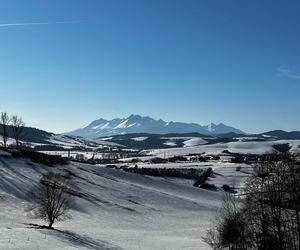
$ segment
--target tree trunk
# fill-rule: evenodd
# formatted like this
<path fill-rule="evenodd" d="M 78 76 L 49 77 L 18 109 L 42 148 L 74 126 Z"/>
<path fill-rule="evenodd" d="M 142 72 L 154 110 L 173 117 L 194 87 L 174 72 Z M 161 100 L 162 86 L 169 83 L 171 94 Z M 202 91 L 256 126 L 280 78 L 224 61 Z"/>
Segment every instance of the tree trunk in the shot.
<path fill-rule="evenodd" d="M 51 229 L 52 229 L 52 226 L 54 222 L 52 219 L 49 223 L 48 228 Z"/>

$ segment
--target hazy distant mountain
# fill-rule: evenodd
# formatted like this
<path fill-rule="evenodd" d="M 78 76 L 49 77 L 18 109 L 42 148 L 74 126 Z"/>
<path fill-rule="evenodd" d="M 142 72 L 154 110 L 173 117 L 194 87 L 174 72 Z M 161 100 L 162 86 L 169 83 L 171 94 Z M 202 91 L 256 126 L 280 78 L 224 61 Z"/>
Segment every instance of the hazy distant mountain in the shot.
<path fill-rule="evenodd" d="M 244 134 L 244 132 L 240 130 L 233 127 L 228 126 L 222 123 L 218 124 L 211 123 L 211 124 L 202 127 L 206 130 L 213 134 L 225 134 L 229 133 Z"/>
<path fill-rule="evenodd" d="M 199 133 L 207 135 L 231 133 L 244 134 L 244 132 L 238 129 L 222 124 L 222 123 L 217 125 L 212 123 L 212 124 L 206 126 L 202 126 L 198 124 L 194 123 L 172 122 L 167 122 L 160 119 L 156 120 L 150 117 L 143 117 L 139 115 L 132 115 L 126 118 L 118 118 L 110 120 L 100 119 L 94 121 L 87 126 L 83 128 L 72 131 L 64 134 L 69 135 L 81 136 L 85 138 L 100 138 L 98 137 L 117 135 L 123 134 L 140 133 L 164 134 L 173 133 Z"/>

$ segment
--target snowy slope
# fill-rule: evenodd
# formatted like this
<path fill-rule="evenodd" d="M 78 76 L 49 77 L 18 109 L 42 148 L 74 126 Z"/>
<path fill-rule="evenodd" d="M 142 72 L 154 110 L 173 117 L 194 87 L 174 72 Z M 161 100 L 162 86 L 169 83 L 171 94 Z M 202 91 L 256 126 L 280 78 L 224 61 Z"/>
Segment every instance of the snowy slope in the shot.
<path fill-rule="evenodd" d="M 35 151 L 53 151 L 57 150 L 62 151 L 71 150 L 92 151 L 104 148 L 123 148 L 124 146 L 118 144 L 113 142 L 102 140 L 89 140 L 79 137 L 73 136 L 69 136 L 44 132 L 43 136 L 35 137 L 28 136 L 20 141 L 22 148 L 31 149 Z M 8 138 L 8 145 L 15 145 L 15 140 L 12 138 Z"/>
<path fill-rule="evenodd" d="M 187 147 L 197 146 L 202 144 L 206 144 L 208 142 L 201 138 L 192 138 L 190 139 L 189 139 L 183 142 L 184 146 Z"/>
<path fill-rule="evenodd" d="M 0 150 L 0 194 L 1 198 L 0 221 L 0 249 L 107 249 L 150 250 L 171 249 L 175 250 L 190 249 L 207 249 L 201 238 L 209 224 L 211 217 L 220 204 L 222 197 L 222 192 L 209 191 L 196 188 L 178 179 L 151 177 L 139 175 L 102 167 L 76 163 L 63 166 L 49 167 L 33 163 L 27 159 L 15 159 Z M 66 172 L 71 172 L 74 179 L 78 185 L 78 192 L 82 198 L 77 198 L 76 205 L 72 211 L 73 220 L 57 223 L 54 231 L 32 229 L 25 223 L 41 223 L 41 221 L 29 218 L 26 209 L 28 205 L 28 198 L 27 194 L 37 183 L 42 173 L 46 173 L 47 171 Z M 235 171 L 235 167 L 225 166 L 229 181 L 240 182 L 246 176 L 239 176 Z M 219 171 L 223 169 L 221 164 Z M 227 178 L 224 174 L 222 178 Z"/>

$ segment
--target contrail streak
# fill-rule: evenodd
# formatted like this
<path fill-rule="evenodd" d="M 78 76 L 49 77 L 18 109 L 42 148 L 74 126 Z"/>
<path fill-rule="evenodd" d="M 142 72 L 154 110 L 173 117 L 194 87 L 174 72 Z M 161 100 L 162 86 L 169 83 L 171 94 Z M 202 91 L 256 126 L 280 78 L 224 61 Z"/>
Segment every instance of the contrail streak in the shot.
<path fill-rule="evenodd" d="M 0 23 L 0 27 L 4 27 L 21 26 L 27 26 L 44 25 L 51 25 L 60 24 L 64 24 L 81 23 L 86 21 L 82 20 L 80 21 L 69 21 L 53 22 L 31 22 L 15 23 Z"/>

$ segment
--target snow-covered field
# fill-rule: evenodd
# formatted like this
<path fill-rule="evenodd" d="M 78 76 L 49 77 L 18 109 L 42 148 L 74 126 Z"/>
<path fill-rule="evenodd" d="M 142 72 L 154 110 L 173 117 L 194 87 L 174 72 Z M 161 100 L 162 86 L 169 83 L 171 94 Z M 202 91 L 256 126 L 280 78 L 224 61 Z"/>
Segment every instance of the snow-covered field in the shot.
<path fill-rule="evenodd" d="M 195 146 L 180 148 L 172 148 L 151 150 L 147 150 L 148 155 L 153 155 L 159 157 L 166 157 L 164 156 L 170 157 L 174 156 L 192 154 L 196 153 L 217 154 L 221 154 L 225 149 L 233 153 L 257 154 L 261 154 L 270 153 L 274 150 L 273 145 L 280 144 L 288 144 L 292 147 L 290 151 L 292 153 L 300 153 L 300 140 L 278 140 L 276 141 L 250 141 L 244 142 L 240 141 L 236 142 L 222 143 L 211 144 Z"/>
<path fill-rule="evenodd" d="M 152 250 L 156 249 L 173 250 L 209 249 L 201 239 L 210 223 L 212 217 L 220 205 L 223 193 L 222 191 L 210 191 L 192 187 L 191 181 L 181 179 L 152 177 L 129 173 L 119 170 L 77 163 L 73 163 L 63 166 L 50 167 L 36 164 L 27 159 L 16 159 L 0 150 L 0 206 L 0 249 L 121 249 L 136 250 L 141 249 Z M 29 227 L 27 223 L 42 223 L 41 221 L 31 218 L 26 210 L 28 206 L 28 193 L 37 183 L 42 174 L 48 171 L 72 172 L 82 198 L 77 198 L 76 205 L 72 211 L 73 219 L 55 224 L 56 230 L 34 229 Z M 214 171 L 219 174 L 210 181 L 220 186 L 226 184 L 240 186 L 248 175 L 249 167 L 244 165 L 245 172 L 235 172 L 236 164 L 224 164 L 214 165 Z"/>

